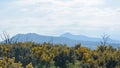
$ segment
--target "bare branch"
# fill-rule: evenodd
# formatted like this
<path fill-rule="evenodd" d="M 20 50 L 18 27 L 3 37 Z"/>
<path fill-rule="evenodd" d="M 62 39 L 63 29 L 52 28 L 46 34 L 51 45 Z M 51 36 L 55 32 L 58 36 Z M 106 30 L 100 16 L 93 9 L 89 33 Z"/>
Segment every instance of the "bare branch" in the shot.
<path fill-rule="evenodd" d="M 105 46 L 107 44 L 109 37 L 109 35 L 105 34 L 103 36 L 102 34 L 102 39 L 101 44 Z"/>
<path fill-rule="evenodd" d="M 5 42 L 3 43 L 10 44 L 11 44 L 12 40 L 11 38 L 10 40 L 10 35 L 6 33 L 8 32 L 3 32 L 1 35 L 1 39 Z"/>

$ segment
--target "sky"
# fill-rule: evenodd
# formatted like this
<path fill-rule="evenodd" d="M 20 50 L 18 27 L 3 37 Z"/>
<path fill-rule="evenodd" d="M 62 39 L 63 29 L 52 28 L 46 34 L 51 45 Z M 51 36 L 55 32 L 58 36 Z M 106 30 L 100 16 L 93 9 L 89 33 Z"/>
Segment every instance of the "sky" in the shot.
<path fill-rule="evenodd" d="M 120 0 L 0 0 L 0 34 L 5 31 L 11 35 L 12 36 L 13 36 L 19 33 L 37 33 L 43 35 L 48 35 L 57 36 L 67 32 L 78 35 L 84 35 L 92 37 L 100 37 L 103 33 L 110 35 L 110 38 L 117 39 L 115 40 L 120 40 L 119 35 L 120 37 Z"/>

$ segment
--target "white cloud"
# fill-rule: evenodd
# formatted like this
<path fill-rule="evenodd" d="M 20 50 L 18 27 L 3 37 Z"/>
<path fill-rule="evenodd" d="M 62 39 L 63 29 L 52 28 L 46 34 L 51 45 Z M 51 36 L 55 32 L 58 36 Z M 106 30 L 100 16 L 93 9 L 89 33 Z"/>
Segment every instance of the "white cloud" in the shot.
<path fill-rule="evenodd" d="M 120 20 L 120 8 L 102 7 L 97 7 L 106 3 L 105 1 L 107 0 L 15 0 L 17 1 L 13 1 L 8 4 L 9 8 L 3 8 L 6 10 L 1 10 L 0 13 L 4 14 L 7 17 L 3 20 L 0 20 L 0 21 L 4 23 L 0 23 L 1 32 L 5 30 L 12 33 L 13 34 L 19 33 L 34 32 L 43 34 L 47 34 L 51 35 L 65 33 L 63 32 L 68 32 L 80 34 L 84 34 L 92 36 L 99 35 L 104 32 L 111 33 L 114 35 L 118 32 L 117 31 L 119 32 Z M 6 14 L 11 14 L 11 16 L 10 17 Z M 10 13 L 6 13 L 9 11 L 10 11 Z M 13 13 L 13 17 L 12 15 Z M 12 11 L 14 12 L 11 12 Z M 17 16 L 14 16 L 15 15 Z"/>
<path fill-rule="evenodd" d="M 10 3 L 11 5 L 24 6 L 32 5 L 37 4 L 44 3 L 48 2 L 46 3 L 50 3 L 62 6 L 69 6 L 80 5 L 84 5 L 88 6 L 93 5 L 98 5 L 106 3 L 105 2 L 105 0 L 15 0 L 17 1 L 12 1 L 14 2 Z"/>

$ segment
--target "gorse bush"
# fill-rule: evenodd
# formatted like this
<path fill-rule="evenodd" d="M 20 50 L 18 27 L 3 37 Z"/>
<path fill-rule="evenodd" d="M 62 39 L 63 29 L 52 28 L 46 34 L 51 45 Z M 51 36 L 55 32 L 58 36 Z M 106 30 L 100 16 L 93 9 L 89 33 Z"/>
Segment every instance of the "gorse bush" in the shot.
<path fill-rule="evenodd" d="M 114 48 L 111 46 L 107 46 L 101 45 L 97 47 L 97 48 L 93 50 L 85 47 L 82 47 L 81 44 L 78 44 L 73 47 L 68 47 L 67 45 L 55 44 L 54 45 L 49 43 L 38 44 L 30 42 L 20 42 L 22 43 L 5 44 L 0 44 L 0 68 L 120 68 L 120 49 Z"/>

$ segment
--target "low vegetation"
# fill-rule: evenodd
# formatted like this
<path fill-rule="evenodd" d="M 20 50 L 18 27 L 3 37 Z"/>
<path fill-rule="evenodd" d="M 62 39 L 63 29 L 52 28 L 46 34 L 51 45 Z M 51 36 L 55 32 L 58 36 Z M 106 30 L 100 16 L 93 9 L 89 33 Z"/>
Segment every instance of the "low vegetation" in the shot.
<path fill-rule="evenodd" d="M 114 48 L 112 46 L 108 46 L 102 45 L 98 46 L 97 48 L 93 50 L 86 47 L 81 46 L 81 44 L 78 44 L 73 47 L 68 47 L 67 45 L 55 44 L 54 45 L 49 43 L 38 44 L 31 42 L 20 42 L 22 43 L 5 44 L 0 43 L 0 68 L 120 68 L 120 49 Z"/>

